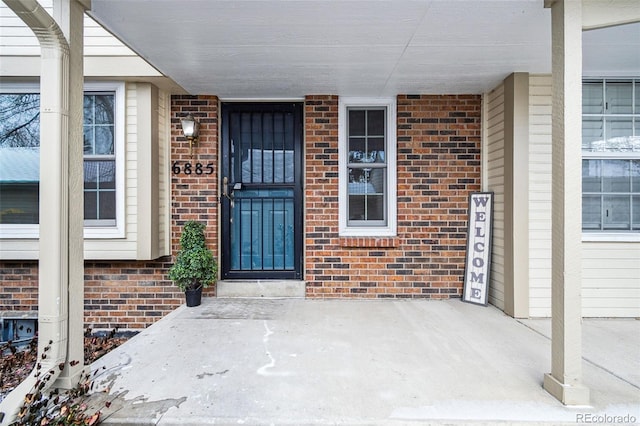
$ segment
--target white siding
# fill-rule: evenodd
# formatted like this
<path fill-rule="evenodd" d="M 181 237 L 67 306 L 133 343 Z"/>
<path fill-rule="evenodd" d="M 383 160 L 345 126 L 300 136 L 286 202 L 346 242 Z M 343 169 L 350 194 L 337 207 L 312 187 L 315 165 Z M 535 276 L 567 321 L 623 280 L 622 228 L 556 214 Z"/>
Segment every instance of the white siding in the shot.
<path fill-rule="evenodd" d="M 159 236 L 158 247 L 160 255 L 166 255 L 170 254 L 170 183 L 170 175 L 169 177 L 170 163 L 170 94 L 159 90 L 158 99 L 158 140 L 159 146 L 158 155 L 159 167 L 158 178 L 159 200 Z"/>
<path fill-rule="evenodd" d="M 84 32 L 84 52 L 86 56 L 137 56 L 134 52 L 103 28 L 89 16 L 85 15 Z"/>
<path fill-rule="evenodd" d="M 170 224 L 169 205 L 170 201 L 169 190 L 169 143 L 170 121 L 168 117 L 170 106 L 170 95 L 165 92 L 160 92 L 157 104 L 151 106 L 158 114 L 158 157 L 150 160 L 158 162 L 158 176 L 143 175 L 138 168 L 138 158 L 139 154 L 138 145 L 140 134 L 138 125 L 139 105 L 143 104 L 142 100 L 138 102 L 138 85 L 134 83 L 126 83 L 126 94 L 125 117 L 126 122 L 125 159 L 124 165 L 125 169 L 125 238 L 115 239 L 88 240 L 85 244 L 85 256 L 89 259 L 136 259 L 146 255 L 138 252 L 139 238 L 143 238 L 138 231 L 138 221 L 146 219 L 138 216 L 138 186 L 142 179 L 158 179 L 159 211 L 150 213 L 159 215 L 158 234 L 158 252 L 160 256 L 169 254 L 169 238 Z M 154 184 L 146 186 L 156 188 Z"/>
<path fill-rule="evenodd" d="M 529 233 L 530 237 L 530 264 L 529 301 L 531 317 L 549 317 L 551 313 L 551 146 L 551 76 L 533 74 L 530 78 L 530 135 L 529 139 L 530 171 L 529 195 L 530 217 Z M 586 317 L 640 317 L 640 243 L 628 242 L 582 242 L 582 315 Z"/>
<path fill-rule="evenodd" d="M 600 242 L 582 242 L 582 296 L 583 304 L 582 313 L 584 317 L 640 317 L 640 243 Z"/>
<path fill-rule="evenodd" d="M 0 56 L 40 56 L 40 49 L 38 41 L 33 33 L 4 3 L 0 1 Z M 134 52 L 105 30 L 91 18 L 85 15 L 85 34 L 84 39 L 86 56 L 137 56 Z M 51 14 L 53 13 L 53 0 L 39 0 L 40 4 Z"/>
<path fill-rule="evenodd" d="M 31 30 L 14 14 L 12 10 L 7 7 L 4 2 L 0 2 L 0 56 L 27 56 L 31 55 L 36 56 L 40 54 L 40 49 L 38 41 Z M 47 9 L 52 14 L 52 7 L 51 9 L 52 0 L 41 2 Z"/>
<path fill-rule="evenodd" d="M 136 84 L 127 83 L 125 93 L 125 164 L 125 239 L 104 239 L 86 240 L 85 245 L 85 257 L 89 259 L 136 259 L 137 255 L 137 203 L 136 199 L 138 175 L 136 166 L 137 156 L 137 99 Z"/>
<path fill-rule="evenodd" d="M 90 17 L 85 14 L 84 25 L 84 76 L 91 78 L 109 78 L 120 77 L 124 79 L 145 77 L 161 77 L 161 74 L 133 51 L 104 29 Z M 0 1 L 0 75 L 29 78 L 36 77 L 40 74 L 40 49 L 37 39 L 32 32 L 4 3 Z M 40 0 L 48 12 L 52 14 L 52 0 Z"/>
<path fill-rule="evenodd" d="M 504 265 L 504 148 L 504 85 L 502 84 L 485 96 L 487 104 L 486 129 L 485 142 L 487 146 L 487 189 L 494 192 L 494 208 L 493 241 L 491 269 L 491 276 L 489 288 L 489 302 L 499 308 L 504 310 L 504 290 L 505 286 Z"/>
<path fill-rule="evenodd" d="M 551 76 L 530 75 L 529 84 L 529 238 L 529 316 L 534 317 L 547 317 L 551 315 L 551 146 Z"/>
<path fill-rule="evenodd" d="M 158 163 L 158 176 L 141 176 L 138 170 L 138 144 L 140 130 L 138 126 L 139 109 L 138 96 L 138 83 L 125 83 L 125 112 L 124 163 L 118 163 L 117 167 L 124 166 L 124 237 L 85 238 L 85 258 L 105 260 L 116 259 L 137 259 L 145 255 L 138 252 L 138 220 L 146 220 L 138 217 L 138 201 L 137 196 L 140 179 L 158 179 L 159 211 L 150 214 L 158 214 L 159 222 L 157 231 L 159 235 L 157 251 L 160 255 L 168 255 L 170 248 L 169 234 L 170 220 L 169 210 L 170 196 L 169 191 L 170 175 L 169 161 L 170 121 L 170 94 L 161 91 L 156 105 L 152 105 L 153 112 L 158 114 L 157 144 L 159 142 L 158 157 L 152 160 Z M 1 240 L 0 259 L 37 259 L 39 247 L 36 233 L 33 239 L 7 238 Z M 156 189 L 156 184 L 150 186 Z"/>

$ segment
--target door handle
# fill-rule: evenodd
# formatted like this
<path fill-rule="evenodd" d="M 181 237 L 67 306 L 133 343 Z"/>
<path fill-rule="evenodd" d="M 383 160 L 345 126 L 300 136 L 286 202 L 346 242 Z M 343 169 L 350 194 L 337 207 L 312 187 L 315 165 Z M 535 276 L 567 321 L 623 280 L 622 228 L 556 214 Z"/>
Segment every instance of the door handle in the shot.
<path fill-rule="evenodd" d="M 224 176 L 226 177 L 223 177 L 222 186 L 222 196 L 226 197 L 230 202 L 231 204 L 232 209 L 234 205 L 234 203 L 232 198 L 228 193 L 228 177 Z"/>

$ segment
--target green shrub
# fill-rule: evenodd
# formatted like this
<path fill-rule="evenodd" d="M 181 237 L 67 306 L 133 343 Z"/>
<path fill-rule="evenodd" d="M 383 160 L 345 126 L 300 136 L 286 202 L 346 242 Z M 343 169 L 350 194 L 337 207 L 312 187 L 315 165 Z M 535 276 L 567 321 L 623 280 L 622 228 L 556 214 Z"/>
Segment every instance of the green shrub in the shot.
<path fill-rule="evenodd" d="M 201 286 L 206 287 L 213 283 L 217 276 L 217 265 L 212 253 L 206 246 L 205 233 L 204 235 L 205 225 L 196 221 L 188 221 L 184 225 L 182 234 L 180 240 L 180 248 L 175 262 L 169 270 L 169 278 L 183 291 L 196 289 Z"/>

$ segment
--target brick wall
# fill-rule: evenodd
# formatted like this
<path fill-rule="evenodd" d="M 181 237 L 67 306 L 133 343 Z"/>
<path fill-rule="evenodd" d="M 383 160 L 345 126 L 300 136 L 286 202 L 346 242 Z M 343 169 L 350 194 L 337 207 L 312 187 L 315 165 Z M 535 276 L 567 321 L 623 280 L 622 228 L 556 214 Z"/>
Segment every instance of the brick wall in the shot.
<path fill-rule="evenodd" d="M 305 103 L 305 275 L 308 297 L 414 297 L 441 298 L 456 297 L 461 294 L 465 252 L 467 199 L 469 192 L 480 190 L 480 96 L 448 96 L 400 95 L 397 106 L 397 132 L 398 236 L 393 238 L 339 238 L 338 230 L 338 96 L 307 96 Z M 207 223 L 207 238 L 209 246 L 217 258 L 218 99 L 211 96 L 173 96 L 171 122 L 171 163 L 177 162 L 183 171 L 185 162 L 213 164 L 213 174 L 171 174 L 171 253 L 177 253 L 181 225 L 191 218 Z M 184 295 L 167 279 L 167 271 L 172 261 L 171 255 L 154 261 L 89 261 L 85 263 L 85 317 L 88 327 L 133 329 L 146 327 L 184 302 Z M 0 266 L 0 311 L 32 311 L 37 309 L 37 262 L 1 261 Z M 201 122 L 201 137 L 192 157 L 181 133 L 180 118 L 190 112 Z M 213 286 L 206 290 L 206 295 L 215 295 Z"/>
<path fill-rule="evenodd" d="M 125 261 L 85 262 L 85 325 L 94 329 L 134 329 L 146 327 L 183 303 L 184 296 L 166 277 L 166 271 L 171 263 L 171 258 L 167 257 L 156 261 L 147 262 L 139 261 Z M 36 261 L 24 262 L 7 262 L 0 262 L 0 310 L 8 314 L 12 312 L 23 314 L 36 315 L 38 300 L 38 266 Z"/>
<path fill-rule="evenodd" d="M 212 162 L 214 170 L 211 175 L 191 173 L 172 174 L 171 227 L 171 253 L 177 253 L 181 227 L 186 220 L 193 219 L 207 223 L 207 243 L 217 257 L 217 172 L 218 98 L 210 96 L 173 96 L 171 104 L 171 164 L 177 161 L 182 169 L 187 161 L 194 165 L 199 162 L 205 165 Z M 168 256 L 154 261 L 85 261 L 85 326 L 97 329 L 133 329 L 144 328 L 184 303 L 184 296 L 167 277 L 167 272 L 172 263 L 172 257 Z M 38 277 L 37 262 L 0 261 L 0 311 L 37 311 Z M 201 122 L 200 139 L 191 158 L 188 144 L 182 135 L 180 118 L 190 112 Z M 215 295 L 215 285 L 205 291 L 205 295 Z"/>
<path fill-rule="evenodd" d="M 197 220 L 207 224 L 206 235 L 208 245 L 217 258 L 218 163 L 218 98 L 214 96 L 185 96 L 172 96 L 171 126 L 172 144 L 171 148 L 172 164 L 177 162 L 184 171 L 184 165 L 188 162 L 192 164 L 192 170 L 190 174 L 183 173 L 177 174 L 173 173 L 171 180 L 172 188 L 171 211 L 172 233 L 171 237 L 172 245 L 172 253 L 177 253 L 181 228 L 186 220 Z M 180 120 L 186 113 L 191 113 L 200 123 L 200 137 L 191 157 L 188 143 L 182 135 Z M 204 174 L 197 174 L 194 167 L 198 162 L 204 166 Z M 213 166 L 213 173 L 207 174 L 206 167 L 209 163 Z M 211 293 L 213 288 L 206 290 Z"/>
<path fill-rule="evenodd" d="M 146 327 L 170 312 L 184 302 L 184 296 L 167 277 L 167 270 L 171 263 L 171 257 L 167 257 L 154 261 L 117 261 L 85 262 L 85 325 L 94 329 L 111 329 L 116 327 L 120 329 L 134 329 Z"/>
<path fill-rule="evenodd" d="M 339 238 L 338 233 L 338 149 L 337 133 L 338 99 L 332 96 L 309 96 L 305 101 L 306 136 L 306 276 L 308 297 L 407 297 L 445 298 L 461 296 L 465 252 L 467 199 L 469 192 L 480 190 L 481 96 L 444 96 L 400 95 L 397 106 L 398 173 L 398 236 L 394 238 Z"/>
<path fill-rule="evenodd" d="M 33 312 L 37 311 L 38 297 L 38 287 L 37 262 L 33 261 L 2 261 L 0 264 L 0 311 L 21 311 L 21 313 Z"/>

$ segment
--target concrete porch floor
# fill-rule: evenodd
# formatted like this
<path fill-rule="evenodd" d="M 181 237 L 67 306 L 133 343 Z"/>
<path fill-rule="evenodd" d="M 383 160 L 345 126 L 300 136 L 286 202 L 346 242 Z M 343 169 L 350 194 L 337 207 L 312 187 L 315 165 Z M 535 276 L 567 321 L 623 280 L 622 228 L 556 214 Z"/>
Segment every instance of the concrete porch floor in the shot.
<path fill-rule="evenodd" d="M 640 422 L 640 320 L 585 320 L 583 330 L 583 383 L 591 389 L 591 406 L 565 407 L 542 389 L 543 374 L 550 370 L 550 320 L 514 320 L 493 307 L 481 307 L 456 301 L 404 300 L 395 301 L 272 299 L 225 299 L 205 298 L 201 306 L 194 308 L 181 307 L 93 364 L 92 369 L 101 371 L 95 383 L 109 387 L 111 406 L 103 411 L 104 424 L 200 425 L 205 424 L 469 424 L 521 423 L 560 424 L 592 423 L 598 415 L 611 422 L 617 415 Z"/>

